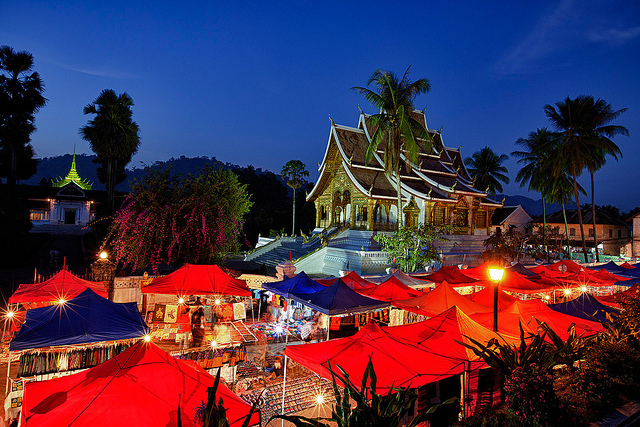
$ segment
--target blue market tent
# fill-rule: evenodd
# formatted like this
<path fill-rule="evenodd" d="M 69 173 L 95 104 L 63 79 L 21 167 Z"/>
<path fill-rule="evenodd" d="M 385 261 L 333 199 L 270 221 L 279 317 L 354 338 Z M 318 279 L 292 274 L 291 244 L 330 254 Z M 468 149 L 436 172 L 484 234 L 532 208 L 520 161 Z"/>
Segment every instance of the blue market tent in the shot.
<path fill-rule="evenodd" d="M 308 293 L 304 294 L 292 293 L 290 297 L 294 300 L 299 302 L 315 310 L 330 316 L 359 313 L 389 307 L 389 303 L 377 300 L 363 296 L 355 292 L 340 279 L 336 279 L 330 286 L 325 287 L 321 290 L 314 293 Z"/>
<path fill-rule="evenodd" d="M 584 319 L 593 321 L 595 319 L 601 322 L 608 322 L 606 315 L 607 313 L 611 314 L 614 319 L 618 312 L 616 309 L 605 305 L 600 302 L 594 297 L 586 293 L 582 293 L 580 296 L 572 300 L 562 303 L 548 305 L 552 310 L 559 312 Z"/>
<path fill-rule="evenodd" d="M 24 322 L 16 336 L 11 342 L 9 350 L 21 350 L 53 346 L 58 346 L 137 338 L 149 333 L 149 328 L 145 323 L 139 311 L 135 302 L 127 303 L 115 303 L 98 295 L 92 289 L 86 289 L 76 297 L 62 304 L 28 310 Z"/>
<path fill-rule="evenodd" d="M 636 276 L 628 280 L 615 282 L 614 284 L 618 286 L 623 286 L 630 287 L 637 284 L 640 284 L 640 276 Z"/>
<path fill-rule="evenodd" d="M 538 274 L 532 271 L 519 262 L 517 262 L 517 263 L 511 266 L 506 268 L 506 270 L 512 271 L 528 277 L 539 276 Z"/>
<path fill-rule="evenodd" d="M 292 294 L 311 294 L 325 289 L 327 287 L 311 279 L 303 271 L 301 273 L 292 278 L 277 282 L 265 283 L 262 286 L 264 289 L 286 298 L 290 298 Z"/>
<path fill-rule="evenodd" d="M 588 268 L 595 271 L 600 271 L 598 270 L 604 269 L 611 273 L 624 275 L 624 273 L 629 271 L 629 269 L 622 267 L 618 265 L 614 262 L 613 261 L 609 261 L 608 263 L 601 265 L 586 267 Z"/>

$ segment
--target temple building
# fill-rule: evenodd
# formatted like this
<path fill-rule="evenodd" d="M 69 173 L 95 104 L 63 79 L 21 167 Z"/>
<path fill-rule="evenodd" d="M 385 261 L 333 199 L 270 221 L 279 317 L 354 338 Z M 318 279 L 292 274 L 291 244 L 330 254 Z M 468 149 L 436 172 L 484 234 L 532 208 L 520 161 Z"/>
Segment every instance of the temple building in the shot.
<path fill-rule="evenodd" d="M 51 187 L 39 187 L 33 186 L 22 191 L 29 192 L 28 196 L 30 208 L 30 218 L 33 225 L 84 225 L 95 219 L 95 208 L 94 197 L 90 197 L 92 190 L 92 184 L 80 177 L 76 169 L 75 154 L 74 154 L 71 167 L 66 177 L 53 182 Z"/>
<path fill-rule="evenodd" d="M 373 132 L 369 116 L 361 111 L 357 128 L 339 125 L 332 121 L 327 147 L 322 162 L 319 166 L 320 177 L 306 199 L 316 205 L 316 226 L 320 228 L 335 226 L 358 230 L 375 231 L 394 230 L 398 221 L 397 202 L 397 177 L 385 174 L 384 156 L 385 140 L 381 141 L 372 158 L 367 163 L 366 154 Z M 404 153 L 401 156 L 400 175 L 402 203 L 402 217 L 404 225 L 414 227 L 419 224 L 454 225 L 458 234 L 487 235 L 490 229 L 492 215 L 502 204 L 488 198 L 487 192 L 476 189 L 464 164 L 461 150 L 444 146 L 441 132 L 428 129 L 425 114 L 414 110 L 411 115 L 426 128 L 431 136 L 432 144 L 419 140 L 420 150 L 417 164 L 410 164 Z"/>

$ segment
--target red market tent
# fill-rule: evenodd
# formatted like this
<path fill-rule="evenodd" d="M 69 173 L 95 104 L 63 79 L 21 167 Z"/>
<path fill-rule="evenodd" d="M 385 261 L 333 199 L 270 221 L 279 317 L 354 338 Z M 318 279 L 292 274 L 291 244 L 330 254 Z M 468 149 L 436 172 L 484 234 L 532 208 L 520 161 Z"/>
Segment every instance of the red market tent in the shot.
<path fill-rule="evenodd" d="M 439 283 L 446 282 L 453 285 L 473 285 L 477 280 L 468 276 L 456 266 L 442 266 L 440 269 L 433 273 L 420 278 L 434 282 Z"/>
<path fill-rule="evenodd" d="M 585 269 L 581 265 L 573 261 L 569 260 L 562 260 L 545 266 L 549 268 L 549 269 L 558 271 L 562 271 L 566 272 L 575 273 L 579 272 Z"/>
<path fill-rule="evenodd" d="M 351 271 L 346 275 L 340 278 L 346 285 L 352 289 L 357 290 L 365 288 L 374 284 L 366 280 L 358 275 L 355 271 Z M 323 279 L 316 279 L 315 281 L 325 286 L 329 286 L 334 283 L 337 278 L 325 278 Z"/>
<path fill-rule="evenodd" d="M 43 282 L 28 284 L 20 284 L 17 290 L 9 299 L 9 303 L 46 302 L 54 302 L 63 299 L 67 301 L 77 296 L 88 288 L 91 289 L 99 295 L 106 298 L 107 292 L 103 284 L 82 279 L 63 269 L 51 278 Z"/>
<path fill-rule="evenodd" d="M 526 294 L 545 292 L 553 290 L 553 287 L 546 284 L 533 282 L 517 272 L 504 269 L 503 277 L 500 282 L 500 289 L 511 292 Z M 477 279 L 482 281 L 475 284 L 480 285 L 487 287 L 493 287 L 493 283 L 489 279 L 489 274 L 488 270 L 492 266 L 486 262 L 481 265 L 471 269 L 464 270 L 464 274 Z"/>
<path fill-rule="evenodd" d="M 464 296 L 475 302 L 484 306 L 493 307 L 494 301 L 494 293 L 492 287 L 486 287 L 480 291 Z M 519 299 L 509 295 L 505 292 L 499 289 L 498 298 L 498 309 L 502 310 L 506 309 Z"/>
<path fill-rule="evenodd" d="M 424 294 L 421 292 L 414 289 L 406 285 L 393 275 L 388 280 L 379 285 L 374 285 L 364 289 L 356 290 L 360 294 L 376 299 L 390 302 L 418 297 Z"/>
<path fill-rule="evenodd" d="M 534 333 L 539 329 L 539 325 L 536 320 L 547 323 L 562 339 L 567 339 L 568 336 L 567 331 L 571 324 L 575 324 L 576 332 L 588 336 L 599 332 L 604 329 L 600 323 L 582 319 L 554 311 L 541 301 L 537 300 L 519 301 L 513 303 L 511 307 L 498 313 L 498 325 L 499 329 L 513 335 L 515 333 L 519 334 L 518 320 L 521 322 L 525 330 Z M 493 315 L 479 314 L 471 317 L 483 326 L 490 327 L 493 325 Z"/>
<path fill-rule="evenodd" d="M 592 273 L 592 277 L 608 282 L 612 285 L 616 282 L 625 281 L 630 280 L 630 278 L 617 275 L 608 271 L 604 269 L 602 269 Z"/>
<path fill-rule="evenodd" d="M 140 342 L 113 358 L 95 367 L 76 374 L 46 381 L 26 383 L 22 405 L 21 425 L 25 427 L 34 426 L 74 426 L 111 427 L 115 424 L 130 422 L 138 426 L 177 426 L 178 403 L 180 405 L 182 426 L 196 426 L 193 421 L 196 408 L 207 401 L 207 388 L 213 385 L 215 378 L 193 362 L 175 359 L 155 345 Z M 234 394 L 223 384 L 218 385 L 217 398 L 222 397 L 231 426 L 240 426 L 249 413 L 250 405 Z M 252 415 L 252 425 L 259 424 L 259 413 Z"/>
<path fill-rule="evenodd" d="M 328 368 L 329 362 L 336 372 L 339 365 L 348 373 L 353 384 L 359 388 L 370 354 L 377 378 L 377 389 L 387 390 L 391 387 L 416 387 L 461 373 L 466 369 L 476 369 L 485 365 L 474 353 L 455 341 L 470 343 L 469 336 L 481 342 L 486 342 L 498 335 L 474 322 L 455 306 L 438 316 L 426 321 L 403 326 L 381 327 L 374 323 L 369 323 L 352 337 L 342 338 L 316 344 L 293 346 L 288 347 L 285 352 L 287 356 L 324 377 L 331 378 Z M 516 341 L 512 338 L 507 336 L 507 340 Z"/>
<path fill-rule="evenodd" d="M 596 299 L 603 304 L 613 307 L 618 308 L 620 307 L 618 300 L 628 295 L 634 295 L 640 292 L 640 287 L 635 283 L 633 286 L 624 291 L 610 295 L 600 297 L 596 296 Z"/>
<path fill-rule="evenodd" d="M 430 317 L 434 317 L 455 305 L 467 315 L 491 311 L 492 308 L 482 305 L 472 301 L 458 293 L 452 286 L 445 281 L 440 284 L 432 291 L 418 297 L 410 299 L 398 301 L 394 301 L 393 306 Z"/>
<path fill-rule="evenodd" d="M 165 294 L 180 296 L 197 295 L 220 295 L 243 296 L 251 296 L 251 292 L 244 280 L 232 278 L 216 265 L 201 265 L 185 264 L 184 266 L 166 276 L 158 278 L 152 280 L 150 284 L 142 288 L 142 293 Z"/>
<path fill-rule="evenodd" d="M 626 261 L 624 263 L 619 266 L 622 267 L 626 269 L 633 269 L 637 268 L 638 264 L 635 264 L 633 265 Z"/>

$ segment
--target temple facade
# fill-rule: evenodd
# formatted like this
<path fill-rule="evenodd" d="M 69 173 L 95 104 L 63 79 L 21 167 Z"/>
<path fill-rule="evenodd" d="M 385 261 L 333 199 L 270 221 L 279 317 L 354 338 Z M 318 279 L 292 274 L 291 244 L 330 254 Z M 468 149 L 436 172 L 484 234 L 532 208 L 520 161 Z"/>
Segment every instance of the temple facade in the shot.
<path fill-rule="evenodd" d="M 332 120 L 329 138 L 323 159 L 319 167 L 320 177 L 306 199 L 316 205 L 316 226 L 320 228 L 335 226 L 368 231 L 381 231 L 394 230 L 398 221 L 397 196 L 397 177 L 385 175 L 384 155 L 385 141 L 381 141 L 372 158 L 367 163 L 365 154 L 373 133 L 368 116 L 361 111 L 357 127 L 349 127 L 335 124 Z M 460 150 L 444 146 L 441 132 L 428 129 L 424 112 L 413 111 L 412 115 L 428 130 L 433 142 L 429 145 L 424 141 L 418 141 L 421 147 L 417 164 L 410 164 L 405 155 L 401 155 L 400 179 L 401 185 L 402 209 L 401 213 L 404 225 L 413 227 L 419 224 L 454 225 L 458 234 L 487 235 L 491 225 L 491 218 L 496 208 L 502 207 L 501 203 L 489 199 L 487 193 L 476 189 L 465 167 Z"/>

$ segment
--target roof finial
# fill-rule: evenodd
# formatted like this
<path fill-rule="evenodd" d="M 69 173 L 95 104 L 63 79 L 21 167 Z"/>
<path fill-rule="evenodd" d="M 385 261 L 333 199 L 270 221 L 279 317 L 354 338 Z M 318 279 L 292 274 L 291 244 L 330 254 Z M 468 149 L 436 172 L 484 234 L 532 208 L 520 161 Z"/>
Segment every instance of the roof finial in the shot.
<path fill-rule="evenodd" d="M 333 120 L 330 115 L 329 113 L 329 118 L 333 126 L 335 126 L 335 124 Z"/>
<path fill-rule="evenodd" d="M 452 191 L 454 191 L 456 186 L 458 182 L 459 181 L 455 181 L 451 188 Z"/>
<path fill-rule="evenodd" d="M 433 189 L 433 187 L 430 187 L 429 191 L 427 195 L 428 198 L 431 198 L 431 194 Z"/>
<path fill-rule="evenodd" d="M 364 113 L 362 109 L 358 103 L 358 108 L 362 116 Z"/>

